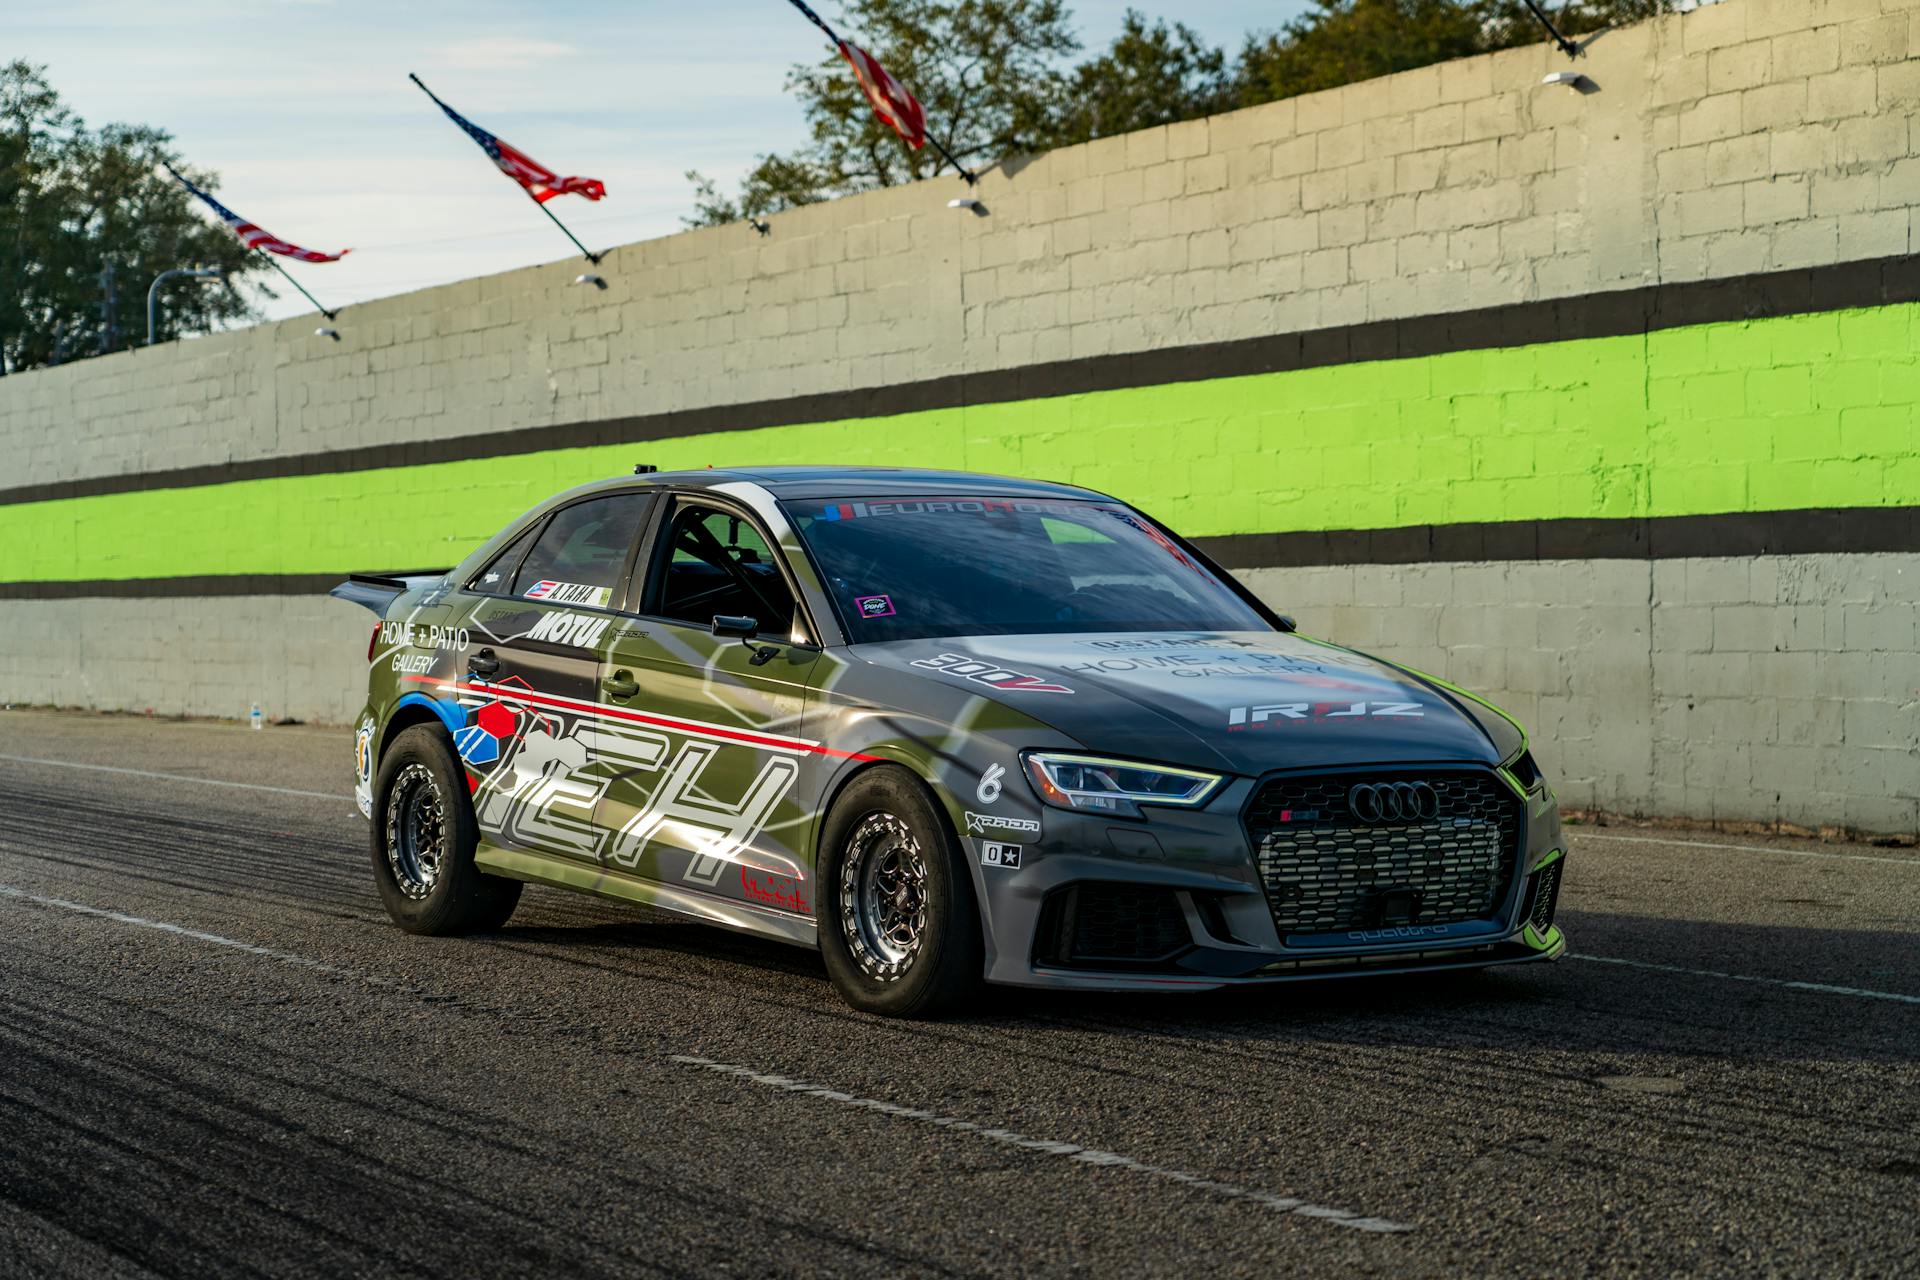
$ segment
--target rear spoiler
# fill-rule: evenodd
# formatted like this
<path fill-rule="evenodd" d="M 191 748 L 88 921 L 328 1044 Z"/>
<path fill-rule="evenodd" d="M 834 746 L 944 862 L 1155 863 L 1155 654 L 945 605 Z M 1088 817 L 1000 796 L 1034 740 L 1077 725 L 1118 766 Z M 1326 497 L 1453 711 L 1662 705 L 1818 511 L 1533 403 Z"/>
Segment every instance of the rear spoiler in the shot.
<path fill-rule="evenodd" d="M 355 573 L 329 591 L 328 595 L 359 605 L 384 618 L 387 607 L 400 595 L 417 588 L 443 579 L 452 569 L 441 569 L 392 575 Z"/>

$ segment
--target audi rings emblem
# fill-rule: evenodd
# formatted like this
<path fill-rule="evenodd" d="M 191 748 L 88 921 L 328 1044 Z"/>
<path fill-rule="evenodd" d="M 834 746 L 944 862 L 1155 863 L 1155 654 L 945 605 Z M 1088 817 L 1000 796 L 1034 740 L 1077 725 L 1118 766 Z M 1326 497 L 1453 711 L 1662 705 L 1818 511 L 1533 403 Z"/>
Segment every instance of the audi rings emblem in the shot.
<path fill-rule="evenodd" d="M 1347 798 L 1350 811 L 1355 818 L 1365 825 L 1376 825 L 1434 820 L 1439 816 L 1439 798 L 1434 787 L 1426 782 L 1357 783 L 1349 790 Z"/>

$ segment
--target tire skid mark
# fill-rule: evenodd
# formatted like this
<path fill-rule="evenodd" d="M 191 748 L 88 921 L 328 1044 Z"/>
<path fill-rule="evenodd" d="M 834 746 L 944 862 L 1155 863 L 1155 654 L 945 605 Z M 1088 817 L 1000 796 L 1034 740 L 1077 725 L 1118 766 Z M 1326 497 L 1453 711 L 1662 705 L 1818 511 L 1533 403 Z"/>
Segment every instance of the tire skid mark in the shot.
<path fill-rule="evenodd" d="M 693 1065 L 744 1078 L 751 1082 L 809 1094 L 880 1113 L 916 1119 L 952 1132 L 970 1133 L 1025 1150 L 1070 1158 L 1081 1164 L 1118 1170 L 1176 1183 L 1233 1200 L 1244 1200 L 1283 1213 L 1374 1233 L 1397 1233 L 1415 1230 L 1413 1225 L 1244 1187 L 1103 1150 L 1065 1142 L 1028 1138 L 1009 1130 L 839 1092 L 688 1055 L 666 1054 L 664 1059 L 682 1065 Z M 398 983 L 287 952 L 241 941 L 205 931 L 0 885 L 0 896 L 48 908 L 69 911 L 229 949 L 314 972 L 390 990 L 402 989 Z"/>
<path fill-rule="evenodd" d="M 668 1060 L 774 1089 L 800 1094 L 858 1109 L 935 1126 L 953 1132 L 969 1134 L 1039 1154 L 1066 1158 L 1080 1163 L 1174 1182 L 1235 1200 L 1245 1200 L 1280 1213 L 1321 1220 L 1352 1229 L 1383 1234 L 1415 1231 L 1414 1225 L 1325 1206 L 1227 1183 L 1168 1167 L 1150 1164 L 1124 1155 L 1062 1141 L 1035 1138 L 956 1117 L 851 1094 L 796 1079 L 693 1055 L 669 1054 Z"/>

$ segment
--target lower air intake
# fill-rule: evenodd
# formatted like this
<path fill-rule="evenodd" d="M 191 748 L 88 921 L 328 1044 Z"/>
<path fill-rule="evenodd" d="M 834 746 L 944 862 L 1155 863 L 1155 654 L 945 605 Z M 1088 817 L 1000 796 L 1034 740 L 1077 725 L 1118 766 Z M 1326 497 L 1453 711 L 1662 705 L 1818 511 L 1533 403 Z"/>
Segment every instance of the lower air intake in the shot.
<path fill-rule="evenodd" d="M 1529 921 L 1536 932 L 1544 935 L 1552 925 L 1556 909 L 1562 869 L 1565 860 L 1564 856 L 1534 873 L 1532 878 L 1529 913 Z"/>
<path fill-rule="evenodd" d="M 1044 904 L 1040 929 L 1041 958 L 1048 963 L 1072 967 L 1123 967 L 1159 964 L 1189 949 L 1193 940 L 1174 890 L 1121 883 L 1085 882 L 1054 892 Z"/>

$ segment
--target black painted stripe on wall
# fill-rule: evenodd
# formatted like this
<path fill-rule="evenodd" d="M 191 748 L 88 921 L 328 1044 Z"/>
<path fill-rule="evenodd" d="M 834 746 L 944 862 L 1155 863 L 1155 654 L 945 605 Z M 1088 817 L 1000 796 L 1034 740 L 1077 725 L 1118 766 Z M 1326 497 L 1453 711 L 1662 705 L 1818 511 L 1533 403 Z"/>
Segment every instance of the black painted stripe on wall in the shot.
<path fill-rule="evenodd" d="M 1485 349 L 1638 334 L 1676 327 L 1920 301 L 1920 258 L 1903 256 L 1707 281 L 1668 284 L 1497 307 L 963 374 L 879 387 L 449 438 L 23 486 L 0 491 L 1 504 L 430 464 L 839 420 L 882 417 L 904 413 Z"/>
<path fill-rule="evenodd" d="M 1472 562 L 1609 559 L 1632 560 L 1854 553 L 1920 553 L 1920 507 L 1820 509 L 1672 517 L 1550 520 L 1417 526 L 1387 529 L 1297 532 L 1200 537 L 1191 541 L 1225 567 L 1238 569 Z M 346 570 L 332 574 L 239 575 L 117 580 L 0 583 L 0 600 L 45 600 L 87 598 L 192 598 L 323 595 L 348 576 Z"/>
<path fill-rule="evenodd" d="M 1608 559 L 1630 560 L 1854 553 L 1920 552 L 1920 507 L 1817 509 L 1663 517 L 1546 520 L 1428 525 L 1382 529 L 1233 535 L 1193 540 L 1220 564 L 1234 569 L 1465 562 Z"/>

